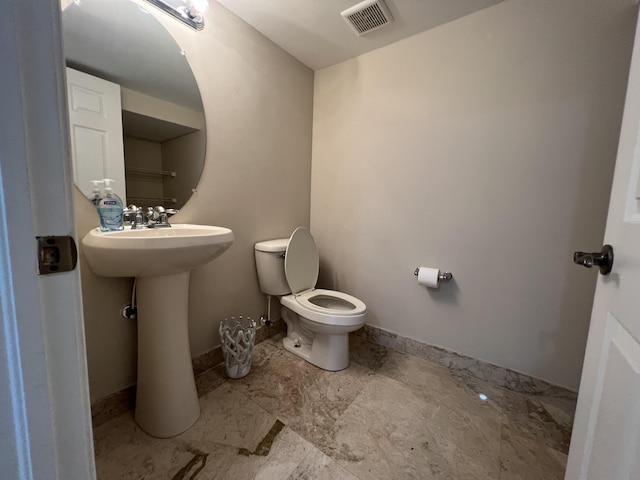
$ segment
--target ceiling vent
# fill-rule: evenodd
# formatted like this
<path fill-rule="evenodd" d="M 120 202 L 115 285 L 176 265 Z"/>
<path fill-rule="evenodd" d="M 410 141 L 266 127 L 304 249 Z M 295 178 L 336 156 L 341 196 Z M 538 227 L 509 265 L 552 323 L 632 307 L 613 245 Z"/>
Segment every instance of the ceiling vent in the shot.
<path fill-rule="evenodd" d="M 379 29 L 394 20 L 388 8 L 385 4 L 383 0 L 366 0 L 340 13 L 347 22 L 358 35 L 362 35 Z"/>

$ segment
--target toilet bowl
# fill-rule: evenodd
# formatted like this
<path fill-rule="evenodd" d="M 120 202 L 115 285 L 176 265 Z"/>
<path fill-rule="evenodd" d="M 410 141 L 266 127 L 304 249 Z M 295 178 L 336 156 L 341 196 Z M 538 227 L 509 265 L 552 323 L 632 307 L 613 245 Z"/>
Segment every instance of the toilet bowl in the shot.
<path fill-rule="evenodd" d="M 294 231 L 290 239 L 280 239 L 257 243 L 255 247 L 256 263 L 261 290 L 268 295 L 275 295 L 281 297 L 282 315 L 287 327 L 287 334 L 283 341 L 284 348 L 289 351 L 315 365 L 326 370 L 337 371 L 349 367 L 349 347 L 348 334 L 364 326 L 366 315 L 366 305 L 360 300 L 343 292 L 315 288 L 319 270 L 319 258 L 315 243 L 308 229 L 301 227 Z"/>

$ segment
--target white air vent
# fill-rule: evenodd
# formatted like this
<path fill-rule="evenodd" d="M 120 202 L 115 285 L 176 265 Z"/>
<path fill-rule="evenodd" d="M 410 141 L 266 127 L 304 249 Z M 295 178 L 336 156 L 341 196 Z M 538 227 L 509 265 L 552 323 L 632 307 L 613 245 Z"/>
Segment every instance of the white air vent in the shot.
<path fill-rule="evenodd" d="M 340 13 L 358 35 L 362 35 L 376 30 L 393 21 L 393 17 L 383 0 L 366 0 Z"/>

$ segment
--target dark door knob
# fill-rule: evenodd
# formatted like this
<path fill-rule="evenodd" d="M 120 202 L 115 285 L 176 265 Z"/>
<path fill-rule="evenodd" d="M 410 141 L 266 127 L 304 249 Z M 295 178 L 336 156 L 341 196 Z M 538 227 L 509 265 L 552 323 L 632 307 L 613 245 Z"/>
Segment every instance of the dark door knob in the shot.
<path fill-rule="evenodd" d="M 606 275 L 610 273 L 613 265 L 614 255 L 612 246 L 608 245 L 604 245 L 601 251 L 592 253 L 578 252 L 574 252 L 573 262 L 577 264 L 585 266 L 587 268 L 591 268 L 595 265 L 598 266 L 602 275 Z"/>

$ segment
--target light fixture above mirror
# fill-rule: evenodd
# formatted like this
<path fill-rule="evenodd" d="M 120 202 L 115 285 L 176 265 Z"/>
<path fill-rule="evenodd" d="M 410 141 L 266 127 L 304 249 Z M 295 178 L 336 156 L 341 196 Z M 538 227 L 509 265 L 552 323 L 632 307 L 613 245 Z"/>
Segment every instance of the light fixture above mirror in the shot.
<path fill-rule="evenodd" d="M 202 30 L 204 27 L 204 16 L 208 10 L 208 0 L 145 0 L 187 25 L 196 30 Z"/>

